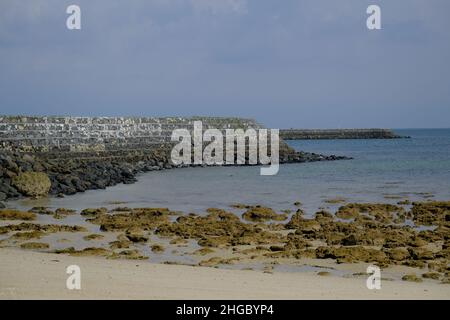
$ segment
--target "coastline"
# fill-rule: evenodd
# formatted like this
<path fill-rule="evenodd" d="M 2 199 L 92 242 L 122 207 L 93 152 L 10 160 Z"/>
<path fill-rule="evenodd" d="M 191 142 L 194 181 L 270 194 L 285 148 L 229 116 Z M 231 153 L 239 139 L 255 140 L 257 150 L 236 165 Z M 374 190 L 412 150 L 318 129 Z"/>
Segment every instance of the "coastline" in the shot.
<path fill-rule="evenodd" d="M 331 276 L 322 277 L 312 273 L 285 273 L 279 272 L 272 274 L 252 271 L 217 269 L 213 268 L 155 264 L 132 261 L 120 261 L 89 257 L 75 257 L 2 248 L 0 252 L 0 299 L 245 299 L 417 299 L 450 299 L 450 286 L 429 282 L 419 283 L 382 281 L 382 290 L 367 290 L 365 279 L 345 278 Z M 82 271 L 82 290 L 67 290 L 65 284 L 68 276 L 65 272 L 66 267 L 73 264 L 79 265 Z"/>

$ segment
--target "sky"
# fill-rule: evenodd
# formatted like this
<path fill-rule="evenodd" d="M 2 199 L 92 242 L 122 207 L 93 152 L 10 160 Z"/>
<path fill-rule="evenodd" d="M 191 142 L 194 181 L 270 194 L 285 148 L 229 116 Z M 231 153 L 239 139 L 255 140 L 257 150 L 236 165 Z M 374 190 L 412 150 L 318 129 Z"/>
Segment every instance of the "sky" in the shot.
<path fill-rule="evenodd" d="M 236 116 L 256 119 L 260 123 L 273 128 L 417 128 L 450 127 L 450 1 L 445 0 L 109 0 L 0 0 L 0 114 L 16 115 L 133 116 Z M 81 30 L 68 30 L 66 26 L 66 8 L 73 3 L 81 7 Z M 367 30 L 367 7 L 372 4 L 380 5 L 382 30 Z"/>

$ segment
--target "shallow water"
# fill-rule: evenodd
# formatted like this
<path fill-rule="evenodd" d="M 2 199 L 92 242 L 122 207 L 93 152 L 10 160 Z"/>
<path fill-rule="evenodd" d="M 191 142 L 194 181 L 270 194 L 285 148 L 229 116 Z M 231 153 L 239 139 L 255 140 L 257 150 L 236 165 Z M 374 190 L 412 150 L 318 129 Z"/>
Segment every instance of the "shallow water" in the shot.
<path fill-rule="evenodd" d="M 234 203 L 259 204 L 279 209 L 294 209 L 293 202 L 300 201 L 308 214 L 313 214 L 319 207 L 329 207 L 333 209 L 340 204 L 330 205 L 325 200 L 339 197 L 354 202 L 378 202 L 395 203 L 402 199 L 418 200 L 433 199 L 450 200 L 450 129 L 423 129 L 421 130 L 396 130 L 397 134 L 410 135 L 412 139 L 380 140 L 317 140 L 289 141 L 290 145 L 299 150 L 319 153 L 352 156 L 353 160 L 282 165 L 277 176 L 259 176 L 259 167 L 224 167 L 190 168 L 152 172 L 140 175 L 137 183 L 130 185 L 119 185 L 102 190 L 91 191 L 62 198 L 11 201 L 7 203 L 10 207 L 29 208 L 35 206 L 61 207 L 79 209 L 90 207 L 115 207 L 119 206 L 140 207 L 167 207 L 173 210 L 202 213 L 206 209 L 212 207 L 225 208 Z"/>

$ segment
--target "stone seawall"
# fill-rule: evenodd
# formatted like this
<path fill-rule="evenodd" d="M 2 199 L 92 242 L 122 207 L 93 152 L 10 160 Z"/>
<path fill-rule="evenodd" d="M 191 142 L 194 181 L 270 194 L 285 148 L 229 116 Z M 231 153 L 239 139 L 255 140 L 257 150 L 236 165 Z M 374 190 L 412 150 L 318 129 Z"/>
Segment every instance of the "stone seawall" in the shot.
<path fill-rule="evenodd" d="M 280 137 L 286 140 L 300 140 L 323 139 L 385 139 L 408 138 L 395 134 L 392 130 L 386 129 L 284 129 L 280 131 Z"/>
<path fill-rule="evenodd" d="M 213 128 L 222 129 L 244 129 L 251 128 L 258 129 L 263 127 L 252 119 L 230 118 L 196 117 L 189 118 L 177 117 L 158 118 L 152 117 L 141 117 L 137 118 L 127 117 L 59 117 L 0 116 L 0 146 L 4 149 L 29 152 L 71 151 L 75 152 L 98 151 L 110 151 L 128 149 L 141 149 L 170 142 L 172 131 L 176 129 L 192 129 L 194 121 L 202 121 L 204 129 Z"/>
<path fill-rule="evenodd" d="M 120 183 L 132 183 L 136 181 L 136 175 L 143 172 L 183 167 L 188 165 L 173 165 L 170 155 L 172 149 L 171 134 L 174 129 L 192 129 L 194 121 L 202 121 L 203 129 L 214 128 L 221 130 L 234 129 L 263 128 L 255 121 L 250 119 L 232 118 L 198 117 L 187 118 L 179 117 L 162 118 L 146 117 L 139 118 L 123 117 L 42 117 L 20 116 L 0 116 L 0 208 L 2 200 L 25 196 L 39 197 L 49 194 L 61 196 L 92 189 L 101 189 Z M 345 157 L 327 156 L 312 153 L 298 152 L 289 147 L 284 141 L 280 141 L 280 163 L 308 162 L 345 159 Z"/>

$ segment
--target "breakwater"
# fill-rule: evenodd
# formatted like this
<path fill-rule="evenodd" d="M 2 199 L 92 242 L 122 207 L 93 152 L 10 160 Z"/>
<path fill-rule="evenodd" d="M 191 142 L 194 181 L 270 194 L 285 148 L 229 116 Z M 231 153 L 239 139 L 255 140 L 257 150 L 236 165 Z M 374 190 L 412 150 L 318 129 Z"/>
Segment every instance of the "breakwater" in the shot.
<path fill-rule="evenodd" d="M 395 134 L 391 129 L 284 129 L 280 131 L 280 137 L 286 140 L 299 140 L 322 139 L 385 139 L 408 138 Z"/>
<path fill-rule="evenodd" d="M 43 196 L 50 194 L 61 196 L 92 189 L 101 189 L 120 183 L 132 183 L 136 181 L 136 175 L 143 172 L 183 167 L 187 165 L 174 165 L 171 161 L 170 153 L 172 148 L 171 134 L 174 129 L 185 129 L 192 130 L 194 121 L 202 121 L 204 130 L 211 128 L 222 130 L 229 129 L 259 129 L 264 127 L 253 119 L 209 117 L 168 117 L 164 118 L 146 117 L 52 117 L 17 116 L 0 116 L 0 201 L 23 196 Z M 345 157 L 329 156 L 296 151 L 280 140 L 280 163 L 307 162 L 345 159 Z"/>

